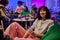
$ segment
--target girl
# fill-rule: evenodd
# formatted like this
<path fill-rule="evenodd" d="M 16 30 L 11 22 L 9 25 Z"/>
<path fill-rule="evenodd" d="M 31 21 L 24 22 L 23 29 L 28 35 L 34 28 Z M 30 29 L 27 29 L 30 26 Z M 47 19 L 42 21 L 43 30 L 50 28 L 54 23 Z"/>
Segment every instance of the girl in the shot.
<path fill-rule="evenodd" d="M 31 29 L 30 27 L 27 31 L 21 26 L 17 23 L 15 22 L 9 25 L 7 29 L 5 31 L 5 35 L 11 36 L 9 37 L 13 40 L 14 39 L 15 40 L 19 40 L 17 39 L 21 40 L 19 39 L 20 38 L 22 39 L 25 38 L 29 38 L 27 37 L 32 38 L 28 40 L 39 40 L 39 38 L 43 36 L 45 32 L 47 32 L 49 29 L 53 24 L 53 20 L 50 19 L 50 13 L 47 7 L 45 6 L 41 6 L 43 7 L 40 7 L 38 11 L 37 18 L 31 27 Z M 16 38 L 14 37 L 20 37 L 18 38 Z M 28 39 L 24 39 L 26 40 Z"/>

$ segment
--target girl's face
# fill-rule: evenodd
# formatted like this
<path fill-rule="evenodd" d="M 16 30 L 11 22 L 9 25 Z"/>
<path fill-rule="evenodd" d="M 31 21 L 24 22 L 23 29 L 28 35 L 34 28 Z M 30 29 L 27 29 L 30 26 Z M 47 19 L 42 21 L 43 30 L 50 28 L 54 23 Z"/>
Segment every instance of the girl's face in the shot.
<path fill-rule="evenodd" d="M 42 9 L 40 11 L 40 16 L 43 18 L 47 17 L 46 16 L 46 11 Z M 48 15 L 47 14 L 47 16 L 48 16 Z"/>

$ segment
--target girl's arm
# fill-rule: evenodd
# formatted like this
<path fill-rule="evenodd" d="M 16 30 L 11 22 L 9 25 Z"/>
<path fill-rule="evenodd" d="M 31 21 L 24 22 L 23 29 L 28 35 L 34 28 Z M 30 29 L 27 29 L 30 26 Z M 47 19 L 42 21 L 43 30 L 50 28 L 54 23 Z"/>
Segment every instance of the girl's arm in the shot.
<path fill-rule="evenodd" d="M 41 37 L 45 34 L 40 34 L 34 33 L 32 34 L 37 37 Z"/>
<path fill-rule="evenodd" d="M 25 38 L 30 35 L 33 31 L 32 27 L 31 29 L 30 27 L 26 32 L 24 36 L 22 37 Z"/>

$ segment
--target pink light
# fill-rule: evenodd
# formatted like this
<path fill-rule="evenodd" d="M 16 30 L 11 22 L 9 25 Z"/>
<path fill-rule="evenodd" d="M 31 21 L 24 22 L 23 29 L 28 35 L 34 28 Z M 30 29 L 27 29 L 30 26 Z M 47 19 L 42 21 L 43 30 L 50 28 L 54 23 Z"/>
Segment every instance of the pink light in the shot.
<path fill-rule="evenodd" d="M 45 4 L 45 0 L 31 0 L 31 4 L 36 4 L 36 7 L 39 8 L 40 6 L 44 6 Z"/>

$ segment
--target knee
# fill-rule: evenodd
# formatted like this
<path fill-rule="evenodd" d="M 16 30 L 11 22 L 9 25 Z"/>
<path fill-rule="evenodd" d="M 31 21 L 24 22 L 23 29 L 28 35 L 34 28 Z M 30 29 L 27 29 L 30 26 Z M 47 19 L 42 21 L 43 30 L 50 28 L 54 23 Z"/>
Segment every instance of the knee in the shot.
<path fill-rule="evenodd" d="M 17 25 L 18 23 L 17 22 L 13 22 L 13 23 L 10 24 L 12 25 Z"/>
<path fill-rule="evenodd" d="M 15 28 L 15 27 L 17 24 L 17 22 L 15 22 L 11 23 L 8 27 L 9 28 Z"/>
<path fill-rule="evenodd" d="M 18 25 L 20 23 L 14 22 L 13 23 L 13 24 Z"/>

